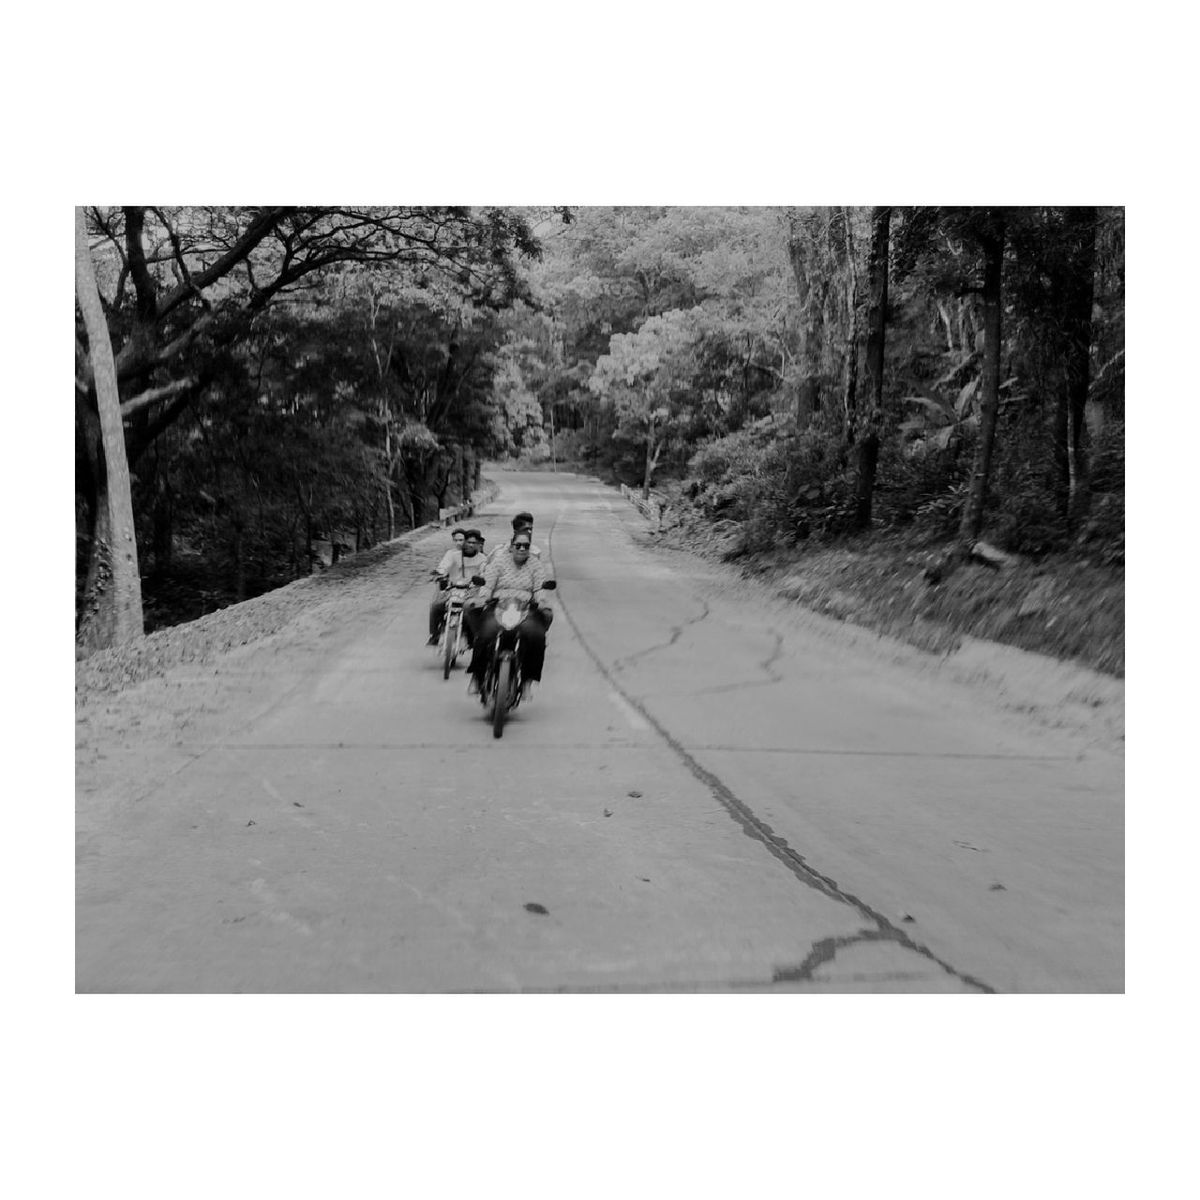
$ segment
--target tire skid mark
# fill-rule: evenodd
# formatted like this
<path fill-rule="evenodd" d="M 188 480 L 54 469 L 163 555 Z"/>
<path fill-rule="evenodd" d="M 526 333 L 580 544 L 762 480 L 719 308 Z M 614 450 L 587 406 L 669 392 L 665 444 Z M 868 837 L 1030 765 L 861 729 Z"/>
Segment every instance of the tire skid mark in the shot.
<path fill-rule="evenodd" d="M 997 990 L 981 980 L 956 969 L 854 894 L 841 889 L 835 880 L 817 870 L 781 836 L 755 814 L 721 779 L 701 765 L 673 735 L 634 697 L 625 691 L 614 677 L 614 668 L 607 667 L 584 638 L 570 614 L 565 599 L 559 599 L 563 615 L 584 650 L 601 674 L 650 725 L 673 751 L 695 778 L 702 782 L 748 837 L 759 842 L 802 883 L 830 899 L 854 908 L 878 927 L 871 939 L 890 941 L 934 963 L 951 976 L 983 993 L 993 993 Z M 832 960 L 838 948 L 839 939 L 820 939 L 797 970 L 813 971 L 821 964 Z M 547 548 L 549 553 L 557 517 L 547 535 Z M 864 934 L 854 940 L 865 940 Z"/>

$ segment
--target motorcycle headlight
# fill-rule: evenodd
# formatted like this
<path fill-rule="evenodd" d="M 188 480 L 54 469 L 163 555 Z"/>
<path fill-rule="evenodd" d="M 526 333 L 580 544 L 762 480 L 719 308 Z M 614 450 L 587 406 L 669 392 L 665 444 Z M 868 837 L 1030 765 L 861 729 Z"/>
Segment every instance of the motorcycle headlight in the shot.
<path fill-rule="evenodd" d="M 504 629 L 508 630 L 512 630 L 520 623 L 523 614 L 520 608 L 516 606 L 510 606 L 502 609 L 498 615 L 499 622 Z"/>

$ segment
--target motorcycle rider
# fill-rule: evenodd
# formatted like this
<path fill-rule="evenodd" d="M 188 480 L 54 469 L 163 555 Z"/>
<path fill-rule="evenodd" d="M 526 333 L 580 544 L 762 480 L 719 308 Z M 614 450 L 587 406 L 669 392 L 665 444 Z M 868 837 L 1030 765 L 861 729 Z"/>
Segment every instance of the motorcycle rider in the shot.
<path fill-rule="evenodd" d="M 536 544 L 532 542 L 534 517 L 527 512 L 520 512 L 512 519 L 513 537 L 522 532 L 527 533 L 530 539 L 530 555 L 534 558 L 540 559 L 545 568 L 547 580 L 555 577 L 553 565 L 548 558 L 543 557 L 541 548 Z M 500 545 L 488 555 L 487 560 L 489 564 L 503 557 L 511 557 L 511 543 Z"/>
<path fill-rule="evenodd" d="M 485 563 L 482 548 L 484 539 L 478 530 L 456 530 L 454 536 L 457 548 L 447 551 L 435 570 L 438 590 L 430 604 L 429 617 L 430 636 L 427 644 L 433 646 L 437 644 L 445 616 L 447 604 L 446 591 L 452 583 L 460 581 L 470 582 L 473 576 L 482 573 Z M 479 589 L 473 585 L 464 595 L 469 606 Z M 467 631 L 469 644 L 470 632 L 468 624 L 464 619 L 464 627 Z M 456 541 L 461 533 L 461 545 Z"/>
<path fill-rule="evenodd" d="M 523 682 L 522 698 L 528 698 L 533 683 L 540 681 L 544 661 L 546 632 L 553 620 L 553 612 L 549 604 L 549 593 L 543 591 L 546 574 L 542 563 L 531 555 L 531 532 L 526 529 L 514 532 L 506 555 L 494 555 L 483 573 L 484 583 L 478 592 L 478 601 L 486 606 L 464 615 L 473 635 L 473 654 L 469 669 L 471 676 L 469 694 L 479 694 L 482 682 L 490 664 L 493 646 L 501 627 L 492 607 L 487 607 L 489 601 L 510 596 L 529 598 L 534 606 L 521 628 L 520 641 L 521 674 Z"/>

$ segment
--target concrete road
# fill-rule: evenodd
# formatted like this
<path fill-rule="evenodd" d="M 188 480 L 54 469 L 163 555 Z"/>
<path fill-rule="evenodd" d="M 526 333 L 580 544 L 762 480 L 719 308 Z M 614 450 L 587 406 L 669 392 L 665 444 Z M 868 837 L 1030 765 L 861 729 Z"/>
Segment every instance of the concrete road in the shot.
<path fill-rule="evenodd" d="M 338 625 L 230 658 L 202 717 L 168 730 L 170 687 L 187 685 L 186 672 L 142 689 L 142 703 L 159 712 L 156 733 L 128 729 L 109 754 L 145 776 L 136 796 L 115 797 L 118 767 L 81 769 L 76 988 L 82 992 L 801 991 L 1121 991 L 1123 987 L 1123 765 L 1117 753 L 1002 711 L 984 694 L 914 666 L 911 655 L 762 597 L 725 570 L 645 546 L 645 521 L 613 491 L 575 476 L 501 473 L 502 495 L 478 521 L 494 545 L 515 510 L 531 509 L 560 584 L 543 688 L 495 740 L 461 673 L 446 682 L 422 635 L 430 589 L 386 574 Z M 439 532 L 419 546 L 419 568 L 435 562 L 447 537 Z"/>

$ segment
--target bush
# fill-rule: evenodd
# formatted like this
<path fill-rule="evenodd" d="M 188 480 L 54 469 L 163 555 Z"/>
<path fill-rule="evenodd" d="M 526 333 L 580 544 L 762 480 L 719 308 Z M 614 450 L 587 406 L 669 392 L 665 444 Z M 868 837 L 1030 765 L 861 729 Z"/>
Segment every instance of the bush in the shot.
<path fill-rule="evenodd" d="M 974 438 L 969 436 L 941 451 L 925 442 L 907 448 L 889 437 L 884 439 L 877 468 L 875 515 L 883 525 L 903 525 L 912 522 L 929 526 L 932 532 L 940 534 L 953 530 L 961 514 Z"/>
<path fill-rule="evenodd" d="M 939 537 L 950 537 L 956 532 L 960 524 L 969 488 L 968 482 L 964 481 L 954 484 L 946 491 L 920 504 L 913 514 L 914 522 L 924 530 Z"/>
<path fill-rule="evenodd" d="M 1123 513 L 1125 439 L 1123 421 L 1110 420 L 1103 427 L 1095 441 L 1092 452 L 1091 485 L 1094 492 L 1118 493 L 1122 494 L 1122 509 Z"/>
<path fill-rule="evenodd" d="M 1038 558 L 1062 549 L 1069 543 L 1069 526 L 1058 499 L 1048 488 L 1037 486 L 1031 482 L 1027 489 L 1005 493 L 990 524 L 994 526 L 994 536 L 1003 548 L 1016 553 Z"/>
<path fill-rule="evenodd" d="M 1075 545 L 1081 550 L 1090 554 L 1102 565 L 1113 567 L 1124 567 L 1125 516 L 1124 493 L 1108 492 L 1094 496 L 1090 513 L 1079 534 Z"/>

